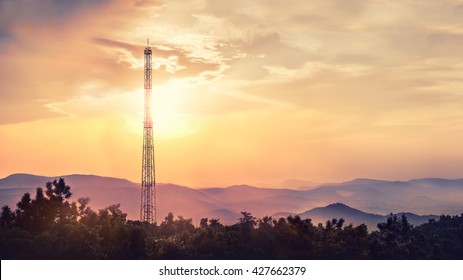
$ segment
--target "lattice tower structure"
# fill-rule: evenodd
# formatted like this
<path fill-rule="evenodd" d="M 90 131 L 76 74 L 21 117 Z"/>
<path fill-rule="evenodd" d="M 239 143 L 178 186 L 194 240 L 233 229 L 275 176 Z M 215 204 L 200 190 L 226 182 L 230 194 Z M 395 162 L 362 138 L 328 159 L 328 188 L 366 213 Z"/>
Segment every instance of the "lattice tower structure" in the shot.
<path fill-rule="evenodd" d="M 140 220 L 145 222 L 154 223 L 156 222 L 156 193 L 155 170 L 154 150 L 153 127 L 151 101 L 152 89 L 152 51 L 149 45 L 149 41 L 147 41 L 147 45 L 144 51 L 144 121 L 143 142 L 142 165 L 141 197 Z"/>

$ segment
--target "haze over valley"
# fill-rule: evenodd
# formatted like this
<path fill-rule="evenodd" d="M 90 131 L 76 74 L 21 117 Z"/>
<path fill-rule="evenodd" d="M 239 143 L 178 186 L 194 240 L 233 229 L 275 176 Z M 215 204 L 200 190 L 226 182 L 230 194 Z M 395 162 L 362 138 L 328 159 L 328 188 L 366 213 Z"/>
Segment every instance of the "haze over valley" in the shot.
<path fill-rule="evenodd" d="M 195 189 L 180 185 L 157 183 L 157 218 L 160 223 L 169 212 L 185 218 L 192 218 L 195 224 L 199 223 L 200 218 L 219 218 L 223 224 L 234 224 L 241 216 L 240 211 L 246 211 L 257 217 L 271 216 L 275 218 L 299 215 L 303 218 L 310 218 L 315 222 L 324 222 L 331 218 L 343 218 L 349 223 L 357 224 L 364 223 L 370 227 L 386 219 L 385 216 L 391 213 L 406 213 L 412 223 L 420 224 L 441 214 L 456 215 L 463 213 L 463 179 L 448 179 L 429 178 L 404 181 L 387 181 L 367 179 L 358 179 L 341 183 L 324 184 L 304 189 L 302 185 L 300 189 L 281 189 L 261 188 L 245 185 L 237 185 L 224 188 L 209 188 Z M 67 175 L 63 177 L 73 193 L 72 199 L 76 200 L 80 197 L 90 197 L 90 206 L 95 210 L 119 203 L 122 211 L 127 213 L 129 219 L 139 220 L 140 184 L 123 179 L 86 175 Z M 35 196 L 35 189 L 49 181 L 60 177 L 48 177 L 25 174 L 14 174 L 0 180 L 0 203 L 14 208 L 17 202 L 26 191 Z"/>

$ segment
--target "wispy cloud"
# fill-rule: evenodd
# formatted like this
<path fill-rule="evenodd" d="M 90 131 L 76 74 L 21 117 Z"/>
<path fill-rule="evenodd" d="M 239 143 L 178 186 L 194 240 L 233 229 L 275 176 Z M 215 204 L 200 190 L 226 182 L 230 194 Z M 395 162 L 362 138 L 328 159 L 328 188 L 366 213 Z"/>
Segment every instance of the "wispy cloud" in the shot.
<path fill-rule="evenodd" d="M 461 174 L 454 162 L 463 163 L 463 152 L 453 142 L 463 139 L 463 78 L 463 54 L 460 49 L 463 42 L 463 3 L 457 0 L 429 1 L 342 0 L 304 1 L 216 1 L 210 0 L 176 1 L 89 1 L 15 0 L 0 2 L 0 135 L 9 135 L 11 144 L 31 122 L 40 123 L 43 130 L 62 129 L 67 121 L 80 128 L 91 127 L 94 142 L 107 141 L 96 138 L 103 126 L 110 135 L 124 136 L 123 130 L 104 126 L 107 120 L 113 124 L 122 120 L 124 129 L 136 131 L 127 124 L 136 124 L 142 109 L 143 49 L 149 37 L 153 51 L 156 113 L 159 121 L 172 130 L 189 130 L 174 141 L 167 143 L 160 156 L 176 173 L 165 171 L 166 181 L 177 176 L 187 183 L 196 180 L 204 165 L 192 160 L 179 167 L 164 151 L 170 151 L 172 157 L 198 158 L 226 171 L 238 165 L 244 167 L 234 174 L 256 181 L 269 181 L 265 176 L 270 173 L 276 181 L 297 177 L 318 181 L 374 176 L 384 178 L 397 172 L 399 178 Z M 232 182 L 233 176 L 218 170 L 208 181 Z M 438 158 L 443 167 L 431 171 L 424 162 Z M 267 164 L 276 153 L 279 157 L 277 166 Z M 136 177 L 138 173 L 131 169 L 127 177 Z M 401 163 L 399 154 L 408 160 Z M 246 175 L 250 169 L 257 175 Z M 127 141 L 137 143 L 135 138 Z"/>

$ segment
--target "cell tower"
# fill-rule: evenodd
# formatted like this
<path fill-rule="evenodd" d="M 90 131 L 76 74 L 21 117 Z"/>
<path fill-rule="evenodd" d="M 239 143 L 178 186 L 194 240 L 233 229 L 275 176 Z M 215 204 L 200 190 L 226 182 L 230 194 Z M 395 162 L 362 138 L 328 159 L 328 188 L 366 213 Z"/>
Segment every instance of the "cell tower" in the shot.
<path fill-rule="evenodd" d="M 144 122 L 143 145 L 142 166 L 141 199 L 140 220 L 152 223 L 156 222 L 156 196 L 155 173 L 154 154 L 153 131 L 153 126 L 151 110 L 151 99 L 152 77 L 152 60 L 151 62 L 152 51 L 149 45 L 149 40 L 148 38 L 146 47 L 144 50 Z"/>

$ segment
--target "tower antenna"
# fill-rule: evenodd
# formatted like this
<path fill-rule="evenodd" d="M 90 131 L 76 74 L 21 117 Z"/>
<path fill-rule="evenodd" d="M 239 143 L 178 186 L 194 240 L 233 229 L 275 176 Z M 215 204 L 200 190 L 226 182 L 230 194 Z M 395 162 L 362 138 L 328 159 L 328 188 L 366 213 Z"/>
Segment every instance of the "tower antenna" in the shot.
<path fill-rule="evenodd" d="M 153 126 L 151 108 L 152 69 L 152 60 L 151 62 L 152 51 L 149 45 L 149 38 L 147 38 L 147 46 L 144 50 L 144 125 L 143 142 L 142 165 L 141 197 L 140 220 L 150 223 L 156 223 L 156 193 L 155 174 L 154 153 Z"/>

